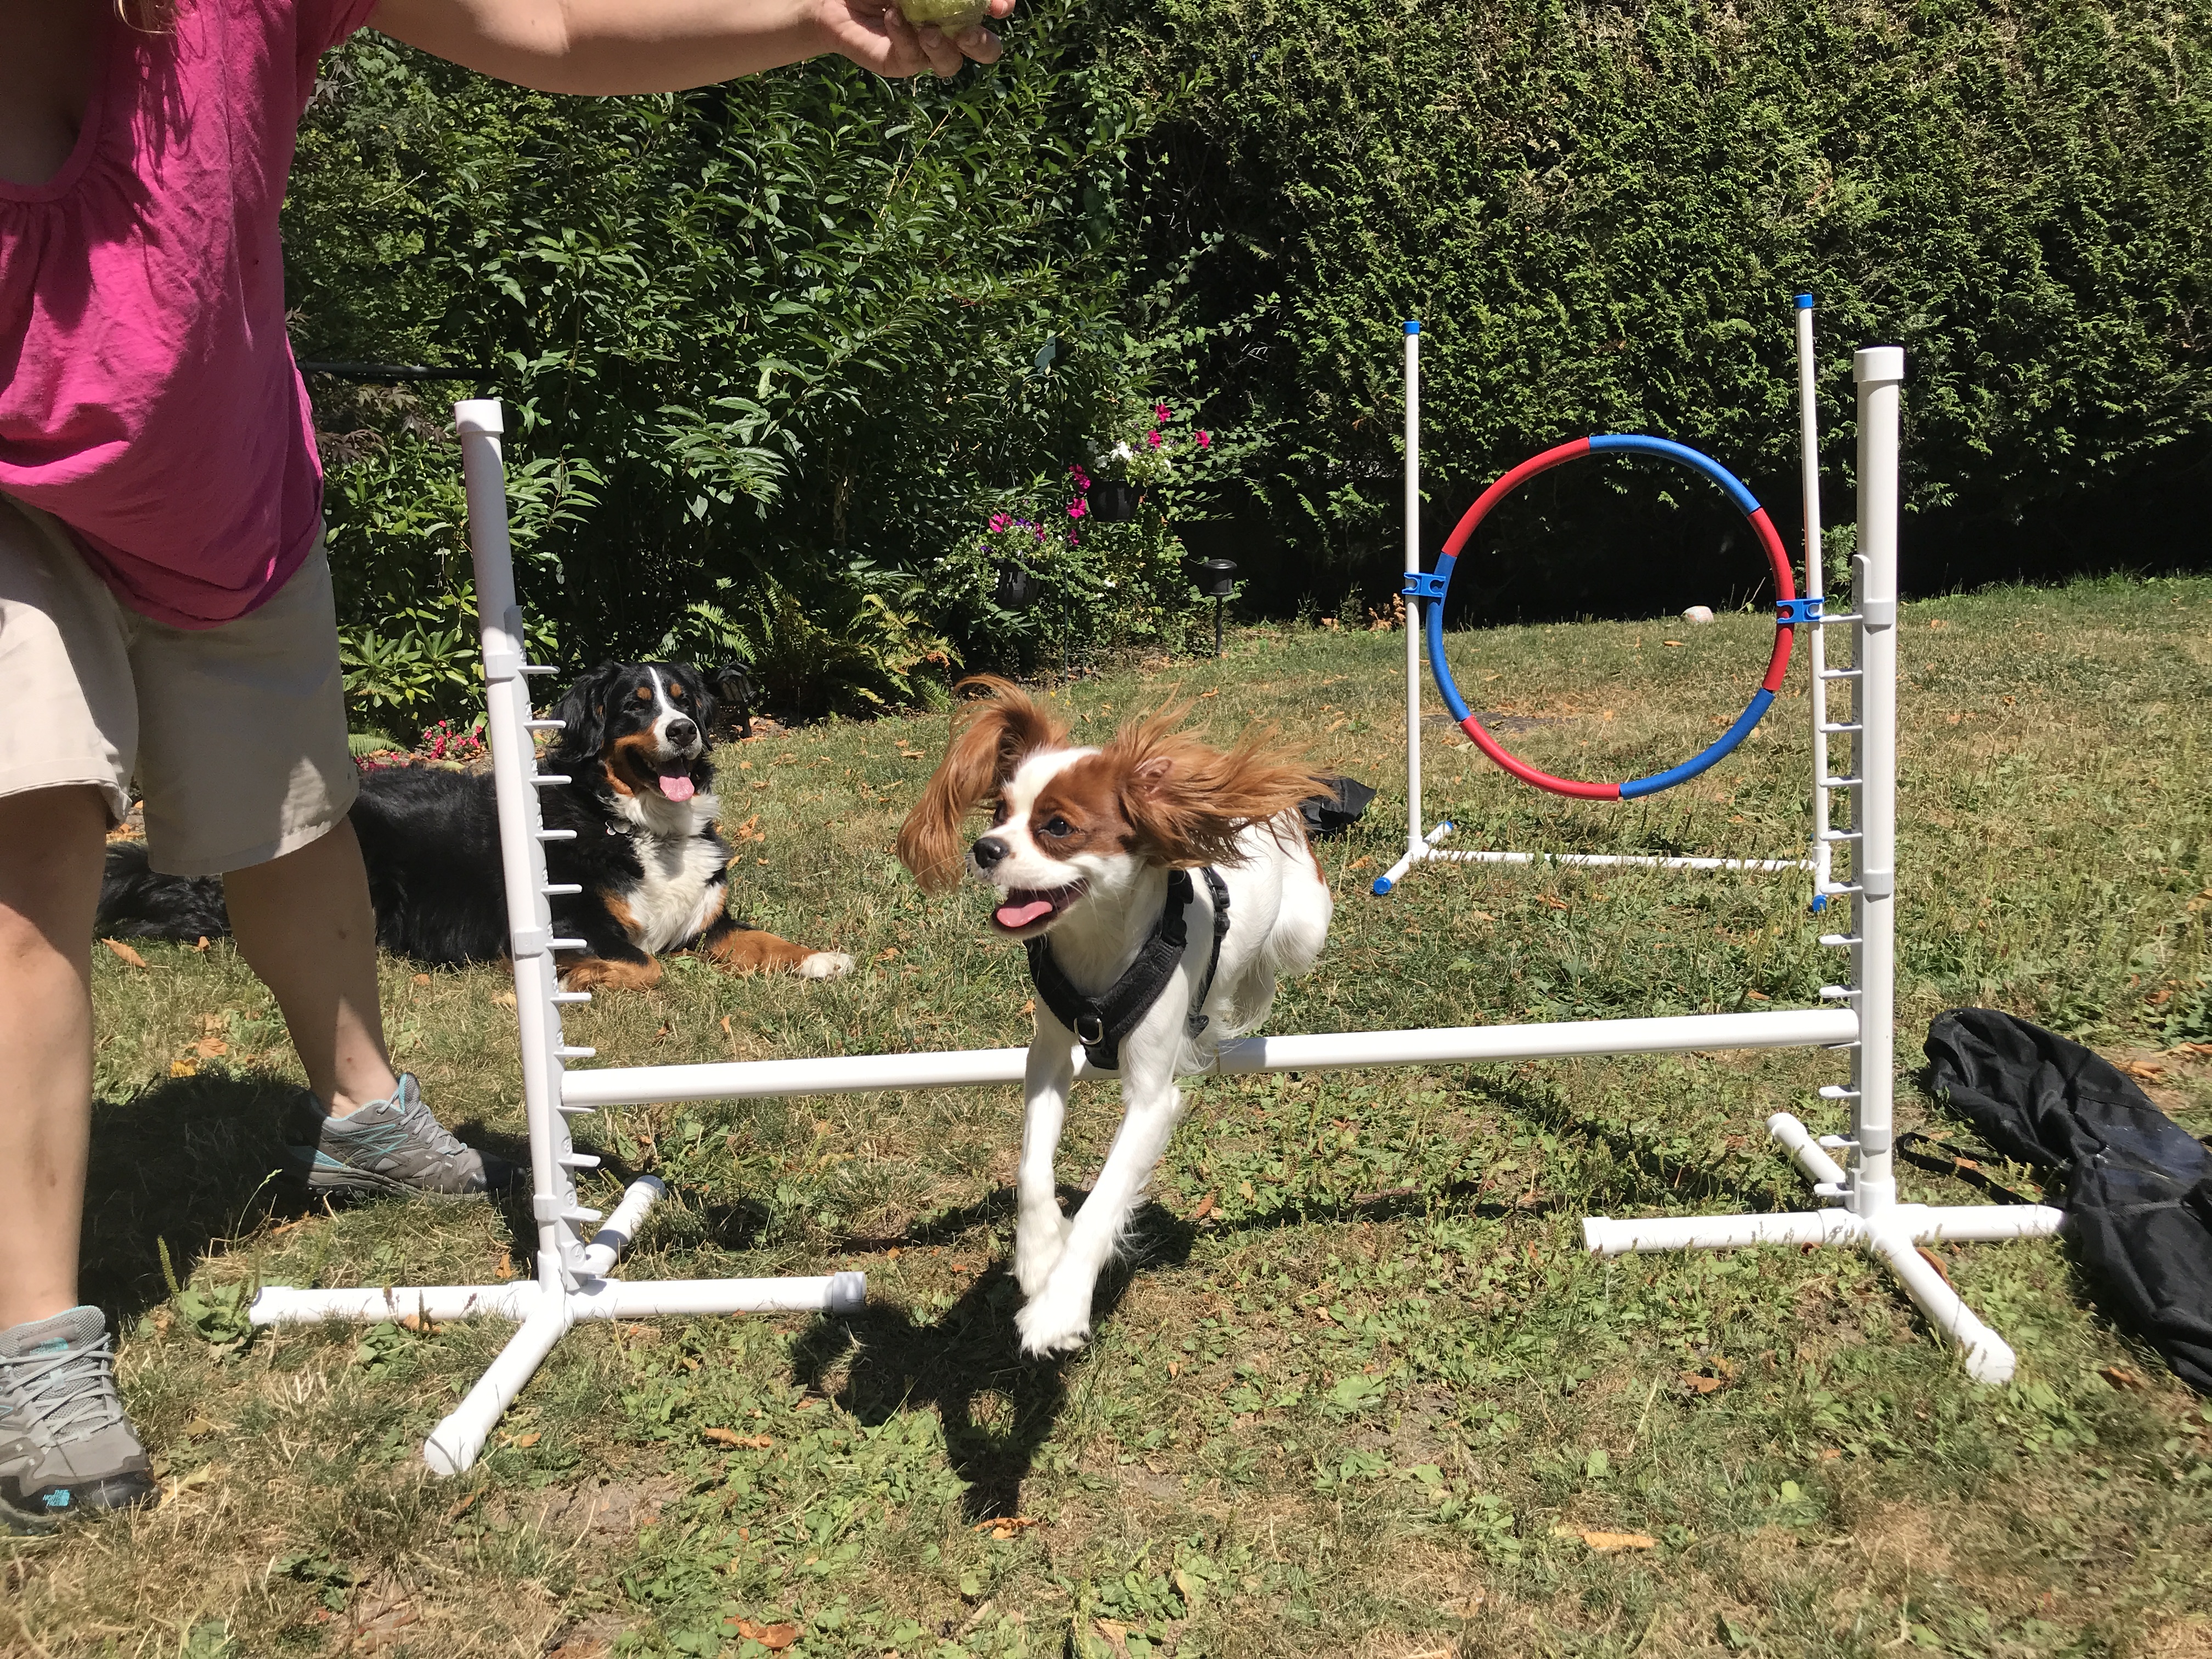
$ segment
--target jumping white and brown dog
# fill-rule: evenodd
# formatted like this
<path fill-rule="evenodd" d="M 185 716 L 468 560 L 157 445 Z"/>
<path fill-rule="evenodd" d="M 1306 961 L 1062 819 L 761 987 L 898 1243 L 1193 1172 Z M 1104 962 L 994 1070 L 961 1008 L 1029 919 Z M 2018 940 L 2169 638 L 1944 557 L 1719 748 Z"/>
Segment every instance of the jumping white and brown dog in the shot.
<path fill-rule="evenodd" d="M 950 749 L 899 834 L 897 854 L 927 891 L 944 891 L 968 870 L 997 889 L 994 930 L 1025 944 L 1038 995 L 1027 1067 L 1014 1273 L 1026 1299 L 1017 1322 L 1024 1351 L 1036 1357 L 1075 1350 L 1089 1338 L 1094 1286 L 1137 1206 L 1182 1109 L 1176 1077 L 1207 1068 L 1221 1042 L 1255 1029 L 1267 1016 L 1278 978 L 1309 969 L 1326 941 L 1334 902 L 1307 843 L 1299 805 L 1328 787 L 1303 761 L 1256 733 L 1223 753 L 1177 730 L 1173 712 L 1128 724 L 1103 749 L 1069 745 L 1066 727 L 1010 682 L 979 676 L 963 685 L 981 694 L 956 710 Z M 1058 1207 L 1054 1167 L 1079 1045 L 1091 1066 L 1119 1071 L 1124 1118 L 1095 1186 L 1071 1223 Z M 965 846 L 965 819 L 988 805 L 990 830 Z"/>

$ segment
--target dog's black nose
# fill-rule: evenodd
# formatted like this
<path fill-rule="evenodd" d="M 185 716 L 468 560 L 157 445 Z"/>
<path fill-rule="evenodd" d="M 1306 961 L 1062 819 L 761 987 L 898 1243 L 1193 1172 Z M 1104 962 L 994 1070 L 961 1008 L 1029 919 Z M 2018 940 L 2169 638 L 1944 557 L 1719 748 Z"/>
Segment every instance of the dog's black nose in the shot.
<path fill-rule="evenodd" d="M 666 742 L 679 749 L 690 748 L 698 738 L 698 727 L 693 720 L 688 718 L 679 717 L 669 722 L 666 731 Z"/>
<path fill-rule="evenodd" d="M 1004 841 L 996 837 L 988 836 L 978 839 L 974 844 L 971 854 L 978 869 L 988 871 L 1007 856 L 1011 849 Z"/>

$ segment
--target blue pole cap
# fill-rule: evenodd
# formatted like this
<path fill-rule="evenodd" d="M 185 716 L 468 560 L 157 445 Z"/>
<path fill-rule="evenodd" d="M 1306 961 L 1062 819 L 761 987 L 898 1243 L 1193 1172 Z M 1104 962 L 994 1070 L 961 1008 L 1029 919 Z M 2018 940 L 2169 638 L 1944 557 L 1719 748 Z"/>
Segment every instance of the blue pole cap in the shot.
<path fill-rule="evenodd" d="M 1795 296 L 1796 309 L 1803 310 L 1814 308 L 1814 298 L 1811 293 L 1801 293 Z"/>
<path fill-rule="evenodd" d="M 1404 324 L 1404 332 L 1407 335 L 1418 335 L 1421 331 L 1421 325 L 1419 320 L 1413 319 L 1407 319 Z"/>

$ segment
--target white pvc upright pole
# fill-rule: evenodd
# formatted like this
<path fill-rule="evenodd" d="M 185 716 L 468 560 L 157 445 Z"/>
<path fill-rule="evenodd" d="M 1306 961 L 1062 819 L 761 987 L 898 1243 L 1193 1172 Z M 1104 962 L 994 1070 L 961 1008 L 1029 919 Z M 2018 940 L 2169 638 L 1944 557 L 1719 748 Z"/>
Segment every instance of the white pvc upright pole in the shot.
<path fill-rule="evenodd" d="M 1902 348 L 1882 346 L 1859 349 L 1853 362 L 1858 403 L 1857 550 L 1854 559 L 1855 663 L 1854 738 L 1859 786 L 1854 793 L 1855 975 L 1862 1035 L 1855 1053 L 1855 1150 L 1848 1203 L 1860 1215 L 1875 1216 L 1896 1201 L 1892 1150 L 1894 1014 L 1896 713 L 1899 409 L 1905 365 Z"/>
<path fill-rule="evenodd" d="M 1814 600 L 1824 597 L 1824 561 L 1822 542 L 1814 295 L 1802 293 L 1795 298 L 1800 417 L 1802 487 L 1803 507 L 1803 594 Z M 1832 824 L 1828 786 L 1826 629 L 1816 626 L 1808 629 L 1814 834 L 1811 850 L 1817 908 L 1825 904 L 1826 890 L 1832 883 L 1832 843 L 1826 835 Z"/>
<path fill-rule="evenodd" d="M 538 1228 L 538 1277 L 550 1289 L 571 1290 L 581 1274 L 575 1224 L 599 1218 L 578 1204 L 573 1171 L 597 1162 L 575 1154 L 560 1104 L 558 1075 L 562 1044 L 556 995 L 558 990 L 541 816 L 532 791 L 538 785 L 523 627 L 514 586 L 501 442 L 502 408 L 495 398 L 457 403 L 455 415 L 462 455 L 487 696 L 487 741 L 491 749 L 520 1036 L 525 1106 L 531 1139 L 533 1214 Z"/>
<path fill-rule="evenodd" d="M 1407 667 L 1407 860 L 1418 861 L 1426 849 L 1422 825 L 1421 696 L 1423 635 L 1420 606 L 1410 594 L 1404 599 Z M 1421 573 L 1419 423 L 1419 321 L 1408 319 L 1404 325 L 1405 422 L 1404 465 L 1405 574 L 1415 578 Z"/>

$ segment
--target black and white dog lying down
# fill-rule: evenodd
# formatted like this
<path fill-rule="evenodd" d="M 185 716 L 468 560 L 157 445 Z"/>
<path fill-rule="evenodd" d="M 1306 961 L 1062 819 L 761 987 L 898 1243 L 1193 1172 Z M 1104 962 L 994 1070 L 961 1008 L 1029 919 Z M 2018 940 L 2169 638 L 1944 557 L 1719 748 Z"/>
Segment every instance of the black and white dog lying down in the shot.
<path fill-rule="evenodd" d="M 719 702 L 694 666 L 661 663 L 605 665 L 574 684 L 556 712 L 564 725 L 541 769 L 572 781 L 538 791 L 545 827 L 576 833 L 544 844 L 550 881 L 582 890 L 551 898 L 555 933 L 586 941 L 585 951 L 562 955 L 562 983 L 569 989 L 651 988 L 660 977 L 659 953 L 688 949 L 730 970 L 791 969 L 807 978 L 842 977 L 854 964 L 848 954 L 797 945 L 726 915 L 728 848 L 717 833 L 708 742 Z M 428 963 L 450 965 L 499 959 L 507 953 L 508 931 L 493 779 L 489 774 L 401 767 L 368 773 L 349 816 L 366 863 L 380 946 Z M 143 843 L 123 842 L 110 848 L 95 928 L 104 937 L 191 939 L 228 933 L 221 878 L 171 877 L 150 871 Z"/>

